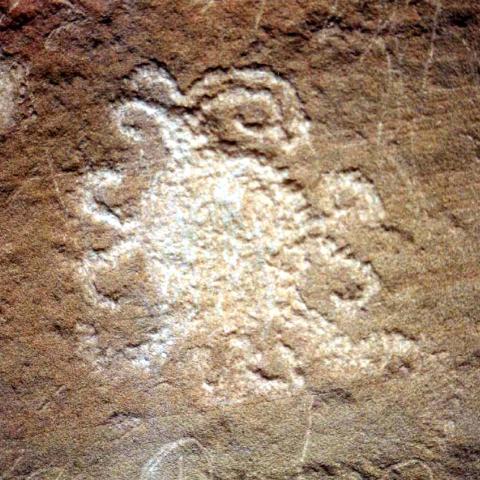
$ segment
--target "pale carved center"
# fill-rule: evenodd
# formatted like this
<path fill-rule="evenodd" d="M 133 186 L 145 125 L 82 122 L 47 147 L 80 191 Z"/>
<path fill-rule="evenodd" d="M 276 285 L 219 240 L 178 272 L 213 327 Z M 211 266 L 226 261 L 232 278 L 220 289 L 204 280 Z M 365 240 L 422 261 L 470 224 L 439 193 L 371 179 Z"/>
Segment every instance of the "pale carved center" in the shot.
<path fill-rule="evenodd" d="M 137 368 L 158 376 L 173 349 L 180 348 L 185 339 L 207 339 L 190 349 L 193 375 L 201 385 L 205 396 L 213 402 L 236 402 L 255 394 L 272 395 L 288 393 L 306 387 L 305 366 L 318 360 L 336 377 L 379 374 L 393 357 L 409 354 L 416 346 L 400 335 L 375 334 L 355 343 L 334 324 L 306 303 L 301 292 L 314 262 L 325 275 L 348 277 L 349 288 L 327 292 L 330 308 L 352 320 L 381 289 L 380 282 L 372 267 L 336 244 L 335 235 L 358 223 L 377 229 L 385 215 L 374 186 L 356 172 L 330 172 L 318 180 L 324 203 L 322 214 L 310 204 L 303 187 L 291 179 L 288 168 L 279 168 L 277 160 L 291 158 L 310 141 L 310 127 L 293 86 L 271 72 L 260 70 L 238 70 L 208 74 L 183 95 L 167 72 L 154 68 L 142 68 L 128 82 L 135 99 L 122 101 L 111 114 L 117 129 L 136 152 L 136 161 L 122 168 L 98 170 L 86 175 L 80 189 L 80 214 L 92 224 L 102 225 L 114 232 L 115 240 L 105 249 L 88 251 L 78 271 L 93 308 L 118 311 L 130 302 L 128 295 L 112 296 L 106 284 L 116 275 L 121 277 L 132 258 L 140 257 L 149 285 L 144 297 L 152 314 L 152 329 L 141 344 L 113 350 L 100 349 L 97 330 L 91 321 L 77 325 L 82 352 L 104 372 L 112 368 Z M 122 194 L 133 176 L 137 186 L 136 199 L 127 201 Z"/>

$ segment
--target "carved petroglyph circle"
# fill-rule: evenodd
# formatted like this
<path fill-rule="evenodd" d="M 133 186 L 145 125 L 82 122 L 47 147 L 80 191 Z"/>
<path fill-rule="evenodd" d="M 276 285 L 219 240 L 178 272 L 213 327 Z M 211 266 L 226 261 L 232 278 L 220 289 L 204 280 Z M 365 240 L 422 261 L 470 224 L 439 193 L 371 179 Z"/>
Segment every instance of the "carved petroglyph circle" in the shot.
<path fill-rule="evenodd" d="M 141 473 L 140 480 L 209 480 L 212 476 L 210 460 L 208 454 L 199 442 L 194 439 L 188 438 L 176 441 L 163 446 L 144 466 Z"/>
<path fill-rule="evenodd" d="M 335 277 L 337 286 L 323 292 L 330 308 L 353 319 L 381 289 L 380 281 L 370 265 L 355 258 L 354 253 L 336 243 L 335 236 L 358 224 L 377 228 L 385 215 L 374 186 L 356 172 L 333 172 L 322 176 L 319 184 L 321 209 L 314 209 L 307 199 L 304 189 L 290 177 L 289 170 L 275 166 L 280 159 L 287 162 L 309 141 L 310 126 L 292 84 L 265 70 L 236 70 L 208 74 L 183 95 L 167 71 L 146 67 L 137 72 L 127 84 L 135 99 L 123 101 L 111 114 L 120 134 L 129 142 L 138 159 L 122 168 L 95 171 L 85 176 L 80 191 L 80 213 L 84 219 L 111 232 L 109 245 L 88 251 L 78 271 L 92 307 L 118 312 L 132 301 L 128 293 L 122 294 L 113 286 L 141 264 L 148 284 L 142 294 L 154 319 L 151 332 L 141 344 L 112 352 L 99 349 L 96 325 L 86 322 L 77 326 L 82 350 L 101 370 L 122 366 L 136 367 L 153 374 L 159 373 L 170 352 L 189 338 L 199 339 L 195 348 L 189 348 L 193 376 L 202 386 L 204 395 L 214 402 L 235 402 L 256 394 L 272 395 L 294 391 L 305 387 L 304 367 L 313 361 L 322 364 L 332 377 L 350 378 L 381 373 L 392 357 L 407 355 L 416 349 L 414 344 L 400 335 L 374 334 L 356 343 L 304 301 L 302 291 L 313 263 L 326 278 Z"/>

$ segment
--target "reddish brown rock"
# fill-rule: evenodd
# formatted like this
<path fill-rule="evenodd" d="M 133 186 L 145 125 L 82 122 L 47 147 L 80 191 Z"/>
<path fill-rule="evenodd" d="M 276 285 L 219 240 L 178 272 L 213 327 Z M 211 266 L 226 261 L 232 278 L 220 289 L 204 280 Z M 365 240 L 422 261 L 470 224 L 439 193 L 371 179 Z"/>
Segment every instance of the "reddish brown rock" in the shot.
<path fill-rule="evenodd" d="M 478 198 L 479 166 L 479 5 L 473 0 L 384 2 L 239 0 L 111 1 L 0 1 L 0 263 L 0 477 L 7 479 L 141 479 L 180 478 L 343 479 L 479 479 L 479 447 Z"/>

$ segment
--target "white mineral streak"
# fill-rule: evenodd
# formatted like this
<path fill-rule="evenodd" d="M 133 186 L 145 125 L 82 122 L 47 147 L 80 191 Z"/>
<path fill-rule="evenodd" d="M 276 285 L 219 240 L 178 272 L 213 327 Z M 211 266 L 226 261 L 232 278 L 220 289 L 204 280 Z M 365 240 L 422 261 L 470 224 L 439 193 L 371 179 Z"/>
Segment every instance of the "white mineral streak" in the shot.
<path fill-rule="evenodd" d="M 204 394 L 213 402 L 235 402 L 256 394 L 290 393 L 305 386 L 304 366 L 317 359 L 338 378 L 379 374 L 393 357 L 407 355 L 416 347 L 400 335 L 374 334 L 356 343 L 304 302 L 301 292 L 313 262 L 333 271 L 347 271 L 365 287 L 357 297 L 347 299 L 331 292 L 332 308 L 353 319 L 380 289 L 380 281 L 369 265 L 340 250 L 333 238 L 356 222 L 376 228 L 384 216 L 382 204 L 372 185 L 356 172 L 330 173 L 321 177 L 322 213 L 313 209 L 300 186 L 290 179 L 288 170 L 276 168 L 270 159 L 295 154 L 296 149 L 309 142 L 309 127 L 294 89 L 288 82 L 264 70 L 238 70 L 210 74 L 193 86 L 186 95 L 180 93 L 174 80 L 164 71 L 146 68 L 138 72 L 129 85 L 137 99 L 123 102 L 112 114 L 120 132 L 138 148 L 136 170 L 101 170 L 86 175 L 81 192 L 81 211 L 92 223 L 105 225 L 117 234 L 117 243 L 102 252 L 88 251 L 79 270 L 94 308 L 121 309 L 125 300 L 108 298 L 97 289 L 103 274 L 115 272 L 120 264 L 135 255 L 141 255 L 155 295 L 149 306 L 154 310 L 158 328 L 140 346 L 124 348 L 123 355 L 107 357 L 98 348 L 95 327 L 83 324 L 78 327 L 84 350 L 102 370 L 127 364 L 157 374 L 173 346 L 192 336 L 204 336 L 222 342 L 222 362 L 212 361 L 212 348 L 199 348 L 192 354 L 196 370 L 201 372 Z M 142 192 L 134 214 L 126 216 L 120 208 L 106 208 L 105 196 L 120 189 L 130 175 L 143 175 Z M 297 346 L 289 338 L 298 338 Z"/>

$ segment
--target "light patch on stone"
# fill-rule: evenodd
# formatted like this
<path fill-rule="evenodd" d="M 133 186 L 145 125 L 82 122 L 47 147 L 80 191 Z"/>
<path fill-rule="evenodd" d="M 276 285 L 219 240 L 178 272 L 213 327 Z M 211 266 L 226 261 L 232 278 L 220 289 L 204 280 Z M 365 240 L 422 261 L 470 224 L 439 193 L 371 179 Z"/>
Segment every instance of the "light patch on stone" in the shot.
<path fill-rule="evenodd" d="M 415 352 L 416 345 L 400 335 L 374 334 L 357 343 L 303 301 L 302 292 L 312 264 L 325 266 L 325 272 L 346 271 L 363 287 L 351 296 L 330 292 L 332 307 L 352 320 L 381 289 L 380 281 L 369 264 L 356 259 L 352 252 L 335 244 L 335 236 L 358 224 L 376 228 L 385 215 L 374 186 L 356 172 L 334 172 L 323 175 L 319 183 L 322 201 L 320 210 L 311 206 L 302 187 L 292 180 L 288 169 L 275 167 L 275 160 L 294 157 L 299 148 L 309 144 L 309 125 L 292 84 L 264 70 L 238 70 L 208 74 L 183 95 L 167 72 L 149 67 L 140 70 L 128 83 L 137 99 L 121 102 L 111 115 L 120 133 L 137 150 L 137 160 L 121 169 L 98 170 L 86 175 L 80 190 L 80 214 L 92 223 L 113 231 L 114 241 L 106 248 L 87 252 L 78 270 L 93 308 L 119 311 L 129 302 L 128 298 L 110 298 L 102 284 L 104 275 L 123 275 L 122 265 L 139 255 L 152 290 L 144 298 L 155 317 L 156 327 L 140 345 L 124 347 L 121 354 L 98 348 L 98 336 L 93 326 L 78 325 L 82 352 L 103 371 L 114 367 L 131 366 L 156 375 L 174 347 L 179 348 L 188 338 L 208 339 L 191 350 L 191 364 L 204 395 L 212 402 L 232 403 L 259 394 L 269 396 L 294 392 L 306 387 L 305 368 L 311 362 L 320 362 L 336 379 L 380 374 L 393 358 Z M 133 176 L 142 185 L 136 204 L 126 212 L 120 194 Z"/>
<path fill-rule="evenodd" d="M 184 438 L 165 445 L 150 459 L 146 463 L 141 471 L 140 480 L 174 479 L 183 480 L 193 479 L 206 480 L 213 479 L 211 461 L 208 453 L 202 445 L 196 440 L 192 438 Z"/>
<path fill-rule="evenodd" d="M 317 187 L 318 198 L 318 202 L 325 219 L 327 226 L 334 229 L 343 228 L 348 229 L 349 225 L 355 224 L 359 224 L 374 228 L 379 226 L 384 219 L 385 215 L 381 201 L 373 185 L 365 180 L 359 172 L 355 172 L 334 173 L 330 173 L 323 175 Z"/>
<path fill-rule="evenodd" d="M 434 476 L 432 470 L 426 463 L 416 459 L 412 459 L 392 466 L 384 476 L 382 476 L 382 480 L 401 480 L 405 479 L 426 480 L 433 480 Z"/>
<path fill-rule="evenodd" d="M 11 127 L 15 120 L 17 104 L 22 87 L 23 71 L 19 66 L 13 66 L 7 63 L 0 63 L 0 134 L 5 132 L 9 128 Z"/>

